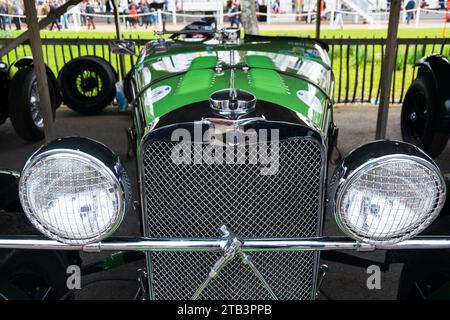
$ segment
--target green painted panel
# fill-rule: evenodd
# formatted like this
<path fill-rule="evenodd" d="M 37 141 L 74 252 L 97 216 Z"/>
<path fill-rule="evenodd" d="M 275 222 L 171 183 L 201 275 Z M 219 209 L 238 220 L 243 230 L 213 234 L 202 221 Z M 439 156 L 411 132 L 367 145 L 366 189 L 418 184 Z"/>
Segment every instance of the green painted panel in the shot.
<path fill-rule="evenodd" d="M 181 75 L 180 83 L 176 92 L 176 95 L 191 94 L 196 93 L 194 92 L 200 91 L 207 90 L 211 85 L 212 80 L 214 76 L 214 71 L 210 70 L 191 70 L 182 76 Z"/>
<path fill-rule="evenodd" d="M 201 57 L 196 57 L 191 63 L 189 69 L 192 70 L 201 69 L 214 68 L 217 64 L 218 60 L 218 56 L 199 56 Z"/>
<path fill-rule="evenodd" d="M 261 90 L 265 90 L 272 93 L 279 94 L 286 94 L 287 90 L 284 84 L 282 77 L 277 72 L 273 70 L 261 69 L 251 69 L 249 72 L 250 83 L 253 88 Z"/>
<path fill-rule="evenodd" d="M 260 68 L 275 69 L 275 65 L 272 60 L 269 57 L 260 55 L 247 55 L 245 59 L 248 66 L 254 68 Z"/>

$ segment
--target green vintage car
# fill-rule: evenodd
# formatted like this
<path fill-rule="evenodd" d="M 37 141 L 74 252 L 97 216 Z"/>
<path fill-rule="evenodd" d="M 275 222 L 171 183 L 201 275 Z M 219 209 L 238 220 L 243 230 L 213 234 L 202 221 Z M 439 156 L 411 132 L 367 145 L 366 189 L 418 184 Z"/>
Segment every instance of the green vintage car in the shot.
<path fill-rule="evenodd" d="M 286 37 L 240 36 L 239 29 L 222 30 L 186 29 L 171 37 L 150 41 L 140 53 L 136 64 L 126 80 L 125 91 L 132 110 L 132 127 L 129 135 L 139 174 L 138 181 L 131 182 L 118 157 L 104 145 L 86 138 L 62 138 L 42 147 L 32 155 L 21 173 L 1 172 L 5 188 L 0 203 L 5 210 L 19 206 L 42 236 L 0 236 L 0 248 L 15 250 L 3 264 L 3 287 L 0 281 L 0 296 L 8 297 L 10 287 L 21 289 L 25 281 L 17 273 L 17 266 L 37 264 L 36 255 L 14 259 L 22 250 L 49 250 L 55 252 L 52 275 L 57 276 L 56 265 L 60 265 L 63 275 L 76 258 L 60 252 L 119 252 L 97 264 L 81 267 L 83 275 L 142 259 L 144 268 L 139 272 L 140 289 L 136 297 L 143 299 L 316 299 L 327 267 L 321 265 L 321 256 L 334 251 L 372 251 L 378 249 L 441 249 L 450 247 L 450 237 L 417 237 L 440 213 L 446 197 L 446 187 L 442 174 L 431 158 L 415 146 L 398 141 L 376 141 L 360 147 L 341 160 L 328 183 L 328 166 L 336 151 L 337 129 L 333 122 L 333 91 L 334 79 L 325 43 L 311 39 Z M 126 213 L 135 210 L 141 217 L 141 238 L 115 238 L 114 233 Z M 326 207 L 333 214 L 344 235 L 331 237 L 322 235 Z M 63 293 L 63 289 L 52 277 L 34 272 L 34 283 L 54 285 Z M 120 41 L 114 43 L 115 53 L 133 53 L 132 43 Z M 131 183 L 139 185 L 132 207 Z M 28 285 L 27 294 L 41 298 L 41 294 Z M 347 261 L 360 265 L 368 262 L 352 257 Z"/>

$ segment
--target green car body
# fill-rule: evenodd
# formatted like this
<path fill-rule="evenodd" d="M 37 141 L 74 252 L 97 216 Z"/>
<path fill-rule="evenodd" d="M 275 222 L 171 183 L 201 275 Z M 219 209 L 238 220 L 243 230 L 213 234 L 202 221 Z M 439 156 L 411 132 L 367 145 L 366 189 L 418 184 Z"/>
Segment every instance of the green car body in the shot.
<path fill-rule="evenodd" d="M 289 112 L 293 112 L 307 124 L 326 136 L 333 121 L 330 110 L 334 80 L 326 45 L 311 39 L 249 36 L 235 44 L 213 43 L 188 43 L 181 41 L 151 41 L 142 52 L 135 67 L 133 85 L 138 107 L 135 113 L 136 141 L 139 149 L 139 141 L 158 119 L 182 107 L 209 100 L 213 92 L 228 88 L 232 75 L 237 89 L 242 89 L 255 95 L 257 101 L 263 101 L 283 107 Z M 236 66 L 236 73 L 230 70 Z"/>

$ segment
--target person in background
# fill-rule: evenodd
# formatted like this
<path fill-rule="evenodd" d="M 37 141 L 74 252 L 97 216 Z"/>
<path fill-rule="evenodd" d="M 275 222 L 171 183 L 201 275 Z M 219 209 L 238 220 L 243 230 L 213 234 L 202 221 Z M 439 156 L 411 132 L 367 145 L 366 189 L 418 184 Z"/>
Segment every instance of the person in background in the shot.
<path fill-rule="evenodd" d="M 50 13 L 54 12 L 57 8 L 58 6 L 56 2 L 57 1 L 52 1 L 49 5 L 49 11 Z M 53 30 L 53 27 L 56 26 L 58 30 L 61 30 L 61 26 L 59 25 L 59 21 L 57 20 L 53 20 L 50 26 L 50 30 Z"/>
<path fill-rule="evenodd" d="M 129 3 L 129 9 L 133 9 L 131 8 L 137 9 L 138 7 L 138 6 L 134 0 L 131 0 Z"/>
<path fill-rule="evenodd" d="M 42 19 L 49 14 L 50 10 L 49 2 L 48 1 L 44 1 L 46 2 L 43 2 L 41 6 L 39 11 L 39 15 L 43 17 L 40 19 Z"/>
<path fill-rule="evenodd" d="M 119 14 L 125 15 L 128 14 L 128 1 L 126 0 L 120 0 L 119 2 L 119 6 L 118 11 L 119 9 Z M 128 23 L 128 18 L 124 16 L 123 15 L 122 19 L 125 26 L 126 28 Z"/>
<path fill-rule="evenodd" d="M 332 30 L 336 30 L 336 29 L 339 23 L 341 29 L 345 28 L 344 27 L 344 24 L 342 14 L 343 9 L 343 4 L 341 0 L 337 0 L 336 3 L 336 9 L 334 19 L 332 26 Z"/>
<path fill-rule="evenodd" d="M 6 30 L 5 17 L 3 14 L 6 14 L 6 10 L 4 2 L 0 3 L 0 29 L 2 30 Z"/>
<path fill-rule="evenodd" d="M 135 3 L 132 1 L 129 6 L 130 22 L 130 27 L 136 29 L 137 23 L 138 25 L 137 7 L 136 3 Z"/>
<path fill-rule="evenodd" d="M 414 12 L 410 10 L 414 10 L 416 4 L 414 0 L 409 0 L 406 5 L 405 7 L 406 13 L 406 20 L 408 25 L 412 19 L 413 21 L 414 17 Z"/>
<path fill-rule="evenodd" d="M 94 30 L 96 29 L 94 21 L 94 16 L 90 15 L 93 14 L 95 14 L 95 11 L 93 5 L 90 1 L 86 1 L 86 13 L 88 14 L 90 14 L 86 16 L 87 27 L 89 31 L 92 26 L 93 31 Z"/>
<path fill-rule="evenodd" d="M 60 21 L 61 27 L 64 29 L 68 29 L 69 27 L 68 14 L 66 13 L 62 15 L 61 14 Z M 59 6 L 63 5 L 63 1 L 62 0 L 58 0 L 57 3 L 57 7 L 61 7 Z"/>
<path fill-rule="evenodd" d="M 13 9 L 10 3 L 9 4 L 9 0 L 5 0 L 4 4 L 6 12 L 6 14 L 10 14 L 12 11 L 13 13 Z M 12 28 L 12 18 L 10 16 L 6 16 L 5 19 L 5 29 L 7 24 L 8 25 L 10 31 Z"/>
<path fill-rule="evenodd" d="M 80 18 L 80 22 L 81 26 L 86 26 L 86 15 L 85 17 L 87 1 L 86 0 L 82 0 L 84 1 L 80 2 L 78 6 L 79 6 Z"/>
<path fill-rule="evenodd" d="M 16 28 L 16 30 L 21 30 L 21 24 L 19 16 L 18 18 L 17 16 L 23 14 L 23 12 L 21 8 L 18 3 L 19 2 L 15 2 L 13 6 L 13 14 L 16 15 L 15 17 L 13 17 L 12 21 L 14 24 Z"/>
<path fill-rule="evenodd" d="M 429 3 L 426 2 L 426 0 L 422 0 L 420 3 L 420 8 L 424 8 L 429 7 Z"/>
<path fill-rule="evenodd" d="M 272 13 L 276 14 L 280 13 L 280 1 L 278 0 L 276 0 L 272 2 L 272 8 L 271 6 Z"/>
<path fill-rule="evenodd" d="M 238 29 L 239 27 L 240 21 L 238 11 L 238 6 L 237 2 L 233 0 L 230 5 L 230 7 L 228 11 L 229 15 L 230 25 L 230 27 L 233 27 L 235 25 Z"/>
<path fill-rule="evenodd" d="M 158 21 L 157 22 L 158 18 L 157 12 L 154 7 L 150 8 L 150 21 L 151 25 L 156 25 Z"/>
<path fill-rule="evenodd" d="M 145 0 L 143 0 L 142 2 L 141 0 L 140 6 L 139 13 L 144 14 L 142 17 L 142 23 L 145 27 L 146 30 L 150 24 L 151 26 L 150 14 L 149 16 L 150 11 L 149 7 L 146 2 Z"/>
<path fill-rule="evenodd" d="M 97 0 L 97 11 L 101 13 L 103 12 L 103 4 L 102 0 Z"/>
<path fill-rule="evenodd" d="M 109 24 L 111 23 L 110 18 L 111 13 L 112 15 L 113 6 L 111 0 L 106 0 L 105 3 L 105 13 L 107 17 L 107 24 Z"/>

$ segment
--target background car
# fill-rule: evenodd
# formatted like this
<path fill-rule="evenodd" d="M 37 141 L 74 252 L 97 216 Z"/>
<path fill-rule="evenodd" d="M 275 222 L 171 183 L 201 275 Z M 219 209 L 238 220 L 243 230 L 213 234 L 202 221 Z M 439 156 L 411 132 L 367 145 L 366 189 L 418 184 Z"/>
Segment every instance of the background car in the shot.
<path fill-rule="evenodd" d="M 15 61 L 10 67 L 6 63 L 0 62 L 0 93 L 2 97 L 2 101 L 0 104 L 0 125 L 5 122 L 9 117 L 17 134 L 22 138 L 28 141 L 36 141 L 44 139 L 43 119 L 40 111 L 36 77 L 33 67 L 33 62 L 32 58 L 27 57 Z M 48 84 L 53 112 L 55 112 L 56 108 L 61 104 L 61 99 L 56 79 L 52 71 L 47 67 Z"/>
<path fill-rule="evenodd" d="M 449 89 L 450 77 L 450 61 L 444 56 L 437 54 L 433 54 L 419 60 L 416 65 L 418 69 L 417 77 L 410 86 L 405 96 L 402 108 L 401 119 L 401 128 L 403 140 L 419 147 L 435 157 L 439 155 L 446 146 L 450 135 L 450 93 Z"/>

